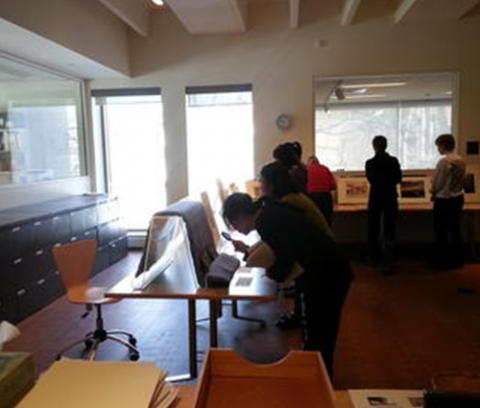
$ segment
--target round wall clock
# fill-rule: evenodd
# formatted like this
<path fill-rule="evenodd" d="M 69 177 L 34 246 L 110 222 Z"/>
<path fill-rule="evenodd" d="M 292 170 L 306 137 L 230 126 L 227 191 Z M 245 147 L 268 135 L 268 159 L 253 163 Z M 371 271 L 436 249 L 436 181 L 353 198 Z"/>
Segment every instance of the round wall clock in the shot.
<path fill-rule="evenodd" d="M 277 128 L 283 131 L 289 130 L 292 124 L 292 119 L 290 115 L 286 114 L 281 114 L 277 117 L 276 122 Z"/>

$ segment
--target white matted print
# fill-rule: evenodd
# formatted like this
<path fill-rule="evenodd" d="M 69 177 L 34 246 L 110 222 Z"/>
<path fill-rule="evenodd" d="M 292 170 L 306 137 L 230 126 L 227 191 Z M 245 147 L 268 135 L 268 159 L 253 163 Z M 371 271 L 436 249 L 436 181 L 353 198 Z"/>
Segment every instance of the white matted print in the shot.
<path fill-rule="evenodd" d="M 338 204 L 360 204 L 367 203 L 368 201 L 370 187 L 368 181 L 365 177 L 343 177 L 338 179 L 338 185 L 337 189 L 338 193 Z"/>
<path fill-rule="evenodd" d="M 398 189 L 399 203 L 428 203 L 430 200 L 431 178 L 427 176 L 413 176 L 411 177 L 403 177 L 402 182 L 399 184 Z"/>
<path fill-rule="evenodd" d="M 464 186 L 465 202 L 476 203 L 480 202 L 480 165 L 467 164 L 466 173 Z"/>

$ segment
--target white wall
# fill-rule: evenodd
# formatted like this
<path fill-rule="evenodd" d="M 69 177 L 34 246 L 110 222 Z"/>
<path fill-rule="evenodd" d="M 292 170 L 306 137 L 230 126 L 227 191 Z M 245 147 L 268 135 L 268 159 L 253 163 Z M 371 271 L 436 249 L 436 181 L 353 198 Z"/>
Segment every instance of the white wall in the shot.
<path fill-rule="evenodd" d="M 96 0 L 0 0 L 0 17 L 87 57 L 114 70 L 127 75 L 130 73 L 130 67 L 128 47 L 128 31 L 126 26 L 106 8 Z M 36 50 L 39 54 L 42 50 Z"/>
<path fill-rule="evenodd" d="M 152 19 L 151 35 L 146 39 L 135 35 L 130 38 L 133 80 L 93 81 L 92 88 L 117 87 L 129 87 L 153 85 L 162 87 L 165 110 L 165 123 L 167 143 L 168 195 L 170 201 L 187 194 L 186 143 L 185 110 L 183 92 L 186 85 L 252 83 L 254 96 L 255 148 L 255 163 L 257 167 L 271 159 L 271 151 L 277 143 L 287 140 L 300 140 L 304 145 L 307 154 L 313 151 L 314 107 L 312 82 L 314 76 L 366 75 L 423 72 L 459 71 L 460 75 L 459 138 L 463 149 L 465 139 L 480 139 L 480 116 L 478 112 L 478 96 L 480 92 L 480 41 L 480 17 L 476 16 L 459 22 L 423 24 L 393 24 L 392 13 L 384 1 L 377 1 L 378 7 L 367 15 L 360 13 L 353 26 L 341 27 L 339 21 L 341 2 L 334 0 L 303 0 L 301 14 L 301 29 L 288 30 L 288 3 L 259 3 L 249 9 L 249 31 L 242 35 L 191 36 L 170 12 L 156 12 Z M 294 125 L 290 132 L 282 133 L 275 128 L 276 115 L 284 112 L 293 114 Z M 316 47 L 319 39 L 327 43 L 327 47 Z"/>

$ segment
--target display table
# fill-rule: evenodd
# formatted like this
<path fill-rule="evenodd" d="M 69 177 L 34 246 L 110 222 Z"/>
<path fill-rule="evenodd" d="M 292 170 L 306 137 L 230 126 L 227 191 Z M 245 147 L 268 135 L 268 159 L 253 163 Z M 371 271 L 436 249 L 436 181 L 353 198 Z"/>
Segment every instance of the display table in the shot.
<path fill-rule="evenodd" d="M 194 408 L 195 398 L 196 386 L 192 385 L 182 385 L 178 386 L 179 392 L 179 396 L 174 408 Z M 336 408 L 353 408 L 350 398 L 347 391 L 335 391 L 335 402 Z"/>

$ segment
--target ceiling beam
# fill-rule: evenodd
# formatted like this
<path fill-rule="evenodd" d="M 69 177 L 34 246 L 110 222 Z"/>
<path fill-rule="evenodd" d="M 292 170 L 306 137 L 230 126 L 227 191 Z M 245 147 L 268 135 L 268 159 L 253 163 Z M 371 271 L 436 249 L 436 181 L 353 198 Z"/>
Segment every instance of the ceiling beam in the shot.
<path fill-rule="evenodd" d="M 346 26 L 352 24 L 354 18 L 358 10 L 361 0 L 345 0 L 343 9 L 341 17 L 341 24 L 342 26 Z"/>
<path fill-rule="evenodd" d="M 397 8 L 396 13 L 395 11 L 394 19 L 395 23 L 399 23 L 412 9 L 414 5 L 419 1 L 417 0 L 401 0 L 401 2 Z"/>
<path fill-rule="evenodd" d="M 129 0 L 99 0 L 102 4 L 126 24 L 142 36 L 147 36 L 149 33 L 149 16 L 150 12 L 145 1 Z"/>
<path fill-rule="evenodd" d="M 300 0 L 289 0 L 290 18 L 289 26 L 293 29 L 297 29 L 299 26 L 300 5 Z"/>

